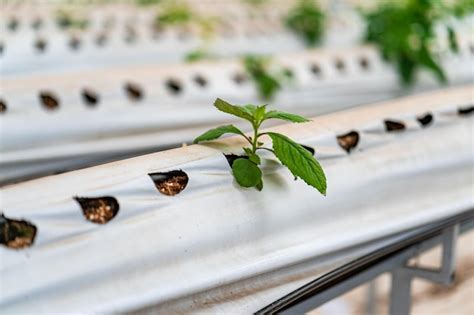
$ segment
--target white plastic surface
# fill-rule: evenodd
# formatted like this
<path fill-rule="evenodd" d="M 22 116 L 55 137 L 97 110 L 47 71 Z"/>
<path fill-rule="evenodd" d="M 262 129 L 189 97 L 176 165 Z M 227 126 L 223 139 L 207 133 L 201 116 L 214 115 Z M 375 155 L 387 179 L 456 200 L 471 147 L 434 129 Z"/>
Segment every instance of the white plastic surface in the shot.
<path fill-rule="evenodd" d="M 456 115 L 459 106 L 472 104 L 473 85 L 375 105 L 361 107 L 315 118 L 312 123 L 281 126 L 273 129 L 315 148 L 328 180 L 328 190 L 326 198 L 299 180 L 295 181 L 289 172 L 269 157 L 264 164 L 264 190 L 242 189 L 235 185 L 222 152 L 240 152 L 241 141 L 234 138 L 162 152 L 6 187 L 0 190 L 1 206 L 7 217 L 28 219 L 39 228 L 36 242 L 31 248 L 20 251 L 0 248 L 0 310 L 2 314 L 17 313 L 87 312 L 91 313 L 131 311 L 151 306 L 148 311 L 163 313 L 250 313 L 286 293 L 303 279 L 319 274 L 327 261 L 341 259 L 360 245 L 473 207 L 473 118 Z M 105 195 L 116 196 L 121 207 L 117 217 L 100 227 L 85 220 L 73 196 L 92 197 Z M 190 178 L 188 187 L 176 197 L 161 196 L 146 173 L 182 169 Z M 352 130 L 359 130 L 361 139 L 358 147 L 349 156 L 338 146 L 335 136 Z M 402 120 L 408 130 L 388 134 L 381 123 L 385 119 Z M 423 129 L 415 118 L 427 112 L 434 114 L 434 123 Z"/>

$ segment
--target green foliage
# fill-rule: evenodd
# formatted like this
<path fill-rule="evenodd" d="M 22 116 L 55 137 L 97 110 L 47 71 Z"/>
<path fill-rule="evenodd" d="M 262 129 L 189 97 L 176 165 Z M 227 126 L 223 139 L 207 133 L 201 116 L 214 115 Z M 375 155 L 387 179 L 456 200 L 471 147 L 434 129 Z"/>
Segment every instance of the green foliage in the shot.
<path fill-rule="evenodd" d="M 155 26 L 160 27 L 176 26 L 185 25 L 191 21 L 193 17 L 193 13 L 189 7 L 189 6 L 184 3 L 180 2 L 168 2 L 157 15 L 155 19 Z"/>
<path fill-rule="evenodd" d="M 260 150 L 267 150 L 273 152 L 280 162 L 289 169 L 294 176 L 300 178 L 309 185 L 315 188 L 322 194 L 326 195 L 326 179 L 323 170 L 318 162 L 309 151 L 283 134 L 271 132 L 261 134 L 259 130 L 263 122 L 269 119 L 282 119 L 288 121 L 297 123 L 308 122 L 309 120 L 301 116 L 279 111 L 267 111 L 267 105 L 256 106 L 254 105 L 248 105 L 240 106 L 232 105 L 220 99 L 216 99 L 214 106 L 221 111 L 248 121 L 253 126 L 253 136 L 247 136 L 236 127 L 232 125 L 222 126 L 208 131 L 195 139 L 194 143 L 216 139 L 228 133 L 241 135 L 250 145 L 250 147 L 244 147 L 245 156 L 237 159 L 232 163 L 232 169 L 233 175 L 237 183 L 243 187 L 256 187 L 259 191 L 263 189 L 262 173 L 259 167 L 261 163 L 261 159 L 257 152 Z M 266 135 L 272 139 L 273 145 L 273 150 L 265 147 L 263 143 L 259 141 L 259 138 Z"/>
<path fill-rule="evenodd" d="M 272 100 L 276 94 L 282 87 L 282 82 L 286 80 L 291 79 L 292 75 L 286 70 L 281 68 L 275 67 L 270 58 L 265 56 L 246 55 L 243 60 L 244 69 L 255 84 L 260 98 L 263 100 Z"/>
<path fill-rule="evenodd" d="M 417 70 L 421 68 L 427 69 L 433 73 L 442 84 L 447 81 L 444 71 L 439 63 L 434 46 L 436 37 L 435 26 L 451 15 L 461 16 L 472 10 L 472 0 L 464 1 L 458 1 L 453 5 L 446 5 L 442 0 L 403 0 L 385 2 L 372 11 L 363 13 L 367 22 L 365 40 L 378 46 L 384 58 L 396 66 L 402 83 L 407 86 L 414 83 Z M 457 52 L 458 46 L 454 29 L 448 25 L 447 30 L 450 47 L 453 51 Z"/>
<path fill-rule="evenodd" d="M 292 31 L 305 41 L 308 46 L 314 46 L 321 42 L 324 31 L 325 16 L 322 10 L 314 0 L 300 0 L 295 7 L 291 9 L 285 19 L 285 25 Z"/>
<path fill-rule="evenodd" d="M 217 57 L 213 55 L 202 49 L 197 49 L 189 52 L 185 55 L 185 61 L 190 63 L 197 62 L 203 60 L 214 59 Z"/>
<path fill-rule="evenodd" d="M 135 0 L 135 3 L 139 6 L 149 6 L 156 5 L 160 4 L 163 0 Z"/>

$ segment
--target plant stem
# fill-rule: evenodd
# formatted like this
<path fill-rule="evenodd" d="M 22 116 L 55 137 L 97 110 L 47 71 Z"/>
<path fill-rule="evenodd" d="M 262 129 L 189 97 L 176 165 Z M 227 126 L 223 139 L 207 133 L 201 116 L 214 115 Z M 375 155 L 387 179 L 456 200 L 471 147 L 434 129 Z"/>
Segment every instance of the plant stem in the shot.
<path fill-rule="evenodd" d="M 259 126 L 255 123 L 252 124 L 254 131 L 254 136 L 252 140 L 253 140 L 252 147 L 252 153 L 256 153 L 256 152 L 258 148 L 258 139 L 259 135 L 258 134 L 258 130 Z"/>

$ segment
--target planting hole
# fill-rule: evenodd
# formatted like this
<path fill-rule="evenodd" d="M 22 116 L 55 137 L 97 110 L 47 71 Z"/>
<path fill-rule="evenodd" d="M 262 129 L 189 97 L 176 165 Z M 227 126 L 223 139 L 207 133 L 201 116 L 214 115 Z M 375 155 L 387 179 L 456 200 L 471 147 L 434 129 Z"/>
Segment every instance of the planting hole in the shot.
<path fill-rule="evenodd" d="M 75 197 L 74 198 L 79 204 L 81 206 L 84 217 L 89 221 L 99 224 L 104 224 L 108 222 L 116 216 L 119 210 L 119 204 L 116 198 L 108 196 L 103 197 L 93 198 Z"/>
<path fill-rule="evenodd" d="M 172 79 L 168 79 L 165 84 L 167 88 L 172 94 L 176 95 L 181 93 L 182 91 L 182 85 L 178 80 L 171 78 Z"/>
<path fill-rule="evenodd" d="M 78 50 L 80 48 L 81 44 L 81 43 L 80 39 L 74 36 L 75 37 L 72 37 L 69 41 L 69 47 L 73 50 Z"/>
<path fill-rule="evenodd" d="M 195 76 L 194 76 L 193 80 L 198 86 L 202 87 L 206 87 L 208 83 L 206 79 L 201 75 L 197 75 Z"/>
<path fill-rule="evenodd" d="M 335 62 L 335 66 L 339 72 L 344 72 L 345 70 L 345 64 L 341 59 L 337 59 Z"/>
<path fill-rule="evenodd" d="M 2 114 L 6 112 L 7 110 L 7 106 L 5 101 L 1 99 L 0 100 L 0 114 Z"/>
<path fill-rule="evenodd" d="M 47 47 L 47 43 L 44 39 L 40 38 L 35 41 L 34 46 L 37 51 L 37 52 L 41 53 L 44 52 Z"/>
<path fill-rule="evenodd" d="M 101 47 L 105 45 L 107 41 L 107 35 L 105 33 L 102 33 L 98 34 L 95 40 L 96 45 L 100 47 Z"/>
<path fill-rule="evenodd" d="M 286 67 L 286 68 L 283 69 L 283 75 L 288 78 L 292 78 L 294 77 L 294 73 L 292 69 L 291 71 L 291 69 Z"/>
<path fill-rule="evenodd" d="M 315 149 L 312 147 L 305 145 L 302 144 L 300 145 L 314 156 L 315 152 Z"/>
<path fill-rule="evenodd" d="M 384 120 L 385 128 L 387 132 L 393 132 L 405 130 L 405 128 L 406 128 L 404 123 L 398 121 L 388 120 Z"/>
<path fill-rule="evenodd" d="M 130 100 L 134 101 L 138 101 L 142 99 L 143 97 L 143 93 L 141 88 L 136 84 L 128 82 L 128 83 L 125 84 L 124 88 L 127 95 Z"/>
<path fill-rule="evenodd" d="M 350 153 L 357 145 L 359 141 L 359 133 L 355 131 L 350 131 L 349 133 L 337 136 L 337 141 L 340 146 L 348 153 Z"/>
<path fill-rule="evenodd" d="M 359 64 L 362 69 L 366 71 L 367 69 L 368 71 L 370 67 L 369 60 L 365 57 L 361 57 L 359 60 Z"/>
<path fill-rule="evenodd" d="M 175 170 L 168 172 L 162 172 L 150 173 L 148 174 L 153 181 L 155 185 L 159 192 L 165 195 L 169 196 L 173 196 L 178 194 L 185 189 L 188 183 L 189 179 L 186 173 L 181 170 Z"/>
<path fill-rule="evenodd" d="M 19 249 L 31 246 L 34 242 L 37 232 L 37 228 L 30 222 L 23 220 L 16 220 L 10 219 L 6 217 L 2 214 L 0 214 L 0 244 L 13 249 Z"/>
<path fill-rule="evenodd" d="M 322 71 L 319 65 L 317 64 L 312 64 L 310 69 L 312 73 L 316 76 L 320 77 L 322 75 Z"/>
<path fill-rule="evenodd" d="M 458 115 L 463 116 L 472 115 L 474 112 L 474 106 L 465 106 L 467 107 L 462 107 L 458 108 Z"/>
<path fill-rule="evenodd" d="M 238 73 L 233 76 L 233 80 L 236 84 L 240 85 L 246 82 L 248 79 L 246 75 L 241 73 Z"/>
<path fill-rule="evenodd" d="M 37 18 L 35 19 L 34 19 L 31 25 L 31 27 L 35 30 L 40 30 L 38 29 L 42 28 L 43 24 L 43 20 L 41 18 Z"/>
<path fill-rule="evenodd" d="M 4 55 L 3 54 L 5 47 L 4 43 L 2 42 L 0 42 L 0 55 Z"/>
<path fill-rule="evenodd" d="M 59 108 L 59 102 L 56 96 L 50 92 L 40 92 L 39 96 L 40 98 L 41 103 L 45 109 L 50 110 L 55 110 Z"/>
<path fill-rule="evenodd" d="M 99 95 L 94 91 L 90 89 L 86 88 L 84 88 L 81 93 L 82 98 L 86 105 L 93 107 L 98 104 L 99 100 Z"/>
<path fill-rule="evenodd" d="M 427 114 L 417 117 L 417 121 L 421 124 L 421 126 L 425 127 L 429 125 L 433 122 L 433 115 L 430 113 L 425 113 Z"/>
<path fill-rule="evenodd" d="M 248 156 L 244 155 L 229 154 L 224 154 L 225 157 L 230 167 L 232 167 L 233 164 L 235 160 L 240 159 L 238 158 L 243 158 L 248 159 Z"/>
<path fill-rule="evenodd" d="M 9 30 L 13 32 L 17 30 L 19 26 L 19 22 L 17 18 L 14 17 L 10 19 L 7 26 Z"/>

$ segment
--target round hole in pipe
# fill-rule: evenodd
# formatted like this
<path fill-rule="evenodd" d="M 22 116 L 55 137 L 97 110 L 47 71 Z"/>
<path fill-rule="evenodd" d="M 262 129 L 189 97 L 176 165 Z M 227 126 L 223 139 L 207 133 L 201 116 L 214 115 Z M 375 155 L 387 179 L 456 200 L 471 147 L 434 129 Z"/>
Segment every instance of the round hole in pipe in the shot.
<path fill-rule="evenodd" d="M 340 135 L 337 136 L 337 141 L 340 147 L 346 151 L 348 153 L 350 153 L 357 145 L 359 141 L 359 133 L 356 131 L 351 131 L 347 133 Z"/>
<path fill-rule="evenodd" d="M 2 213 L 0 216 L 0 244 L 9 248 L 14 249 L 20 249 L 25 248 L 31 246 L 34 242 L 37 232 L 37 227 L 32 223 L 25 220 L 16 220 L 8 218 Z"/>
<path fill-rule="evenodd" d="M 232 79 L 236 84 L 241 85 L 247 81 L 248 79 L 248 78 L 245 74 L 241 73 L 237 73 L 233 75 Z"/>
<path fill-rule="evenodd" d="M 106 44 L 107 40 L 107 35 L 104 33 L 100 33 L 96 36 L 95 41 L 96 45 L 100 47 L 104 46 Z"/>
<path fill-rule="evenodd" d="M 138 101 L 142 99 L 144 94 L 141 87 L 138 84 L 130 82 L 126 82 L 124 86 L 124 89 L 128 98 L 133 101 Z"/>
<path fill-rule="evenodd" d="M 41 53 L 45 51 L 47 47 L 47 43 L 45 39 L 41 38 L 39 38 L 34 42 L 34 46 L 37 52 Z"/>
<path fill-rule="evenodd" d="M 344 72 L 346 67 L 346 66 L 343 60 L 341 59 L 336 59 L 335 61 L 335 65 L 336 69 L 340 72 Z"/>
<path fill-rule="evenodd" d="M 38 17 L 34 19 L 31 24 L 32 29 L 37 30 L 41 29 L 43 25 L 43 20 L 40 18 Z"/>
<path fill-rule="evenodd" d="M 91 198 L 81 197 L 74 197 L 74 200 L 78 202 L 82 210 L 84 217 L 89 221 L 98 224 L 104 224 L 108 222 L 114 218 L 118 214 L 119 210 L 119 204 L 116 198 L 109 196 L 102 197 Z"/>
<path fill-rule="evenodd" d="M 46 109 L 50 111 L 57 110 L 59 107 L 59 100 L 55 94 L 49 91 L 41 91 L 39 94 L 40 101 L 42 106 Z"/>
<path fill-rule="evenodd" d="M 69 47 L 74 51 L 78 50 L 80 48 L 81 44 L 81 42 L 79 38 L 75 36 L 74 36 L 72 37 L 71 37 L 68 43 Z"/>
<path fill-rule="evenodd" d="M 169 92 L 175 95 L 177 95 L 181 93 L 183 89 L 181 82 L 176 79 L 172 78 L 169 78 L 165 83 L 165 85 Z"/>
<path fill-rule="evenodd" d="M 13 32 L 17 30 L 19 26 L 20 22 L 19 21 L 16 17 L 12 17 L 8 22 L 7 27 L 9 30 Z"/>
<path fill-rule="evenodd" d="M 205 87 L 209 84 L 208 83 L 207 79 L 202 76 L 203 75 L 198 74 L 193 77 L 193 81 L 199 86 L 204 88 Z"/>
<path fill-rule="evenodd" d="M 0 99 L 0 114 L 2 114 L 6 113 L 6 112 L 8 108 L 6 102 L 2 99 Z"/>
<path fill-rule="evenodd" d="M 321 77 L 322 73 L 321 67 L 318 64 L 314 63 L 312 65 L 311 63 L 310 69 L 313 74 L 318 77 Z"/>
<path fill-rule="evenodd" d="M 360 57 L 359 60 L 359 64 L 362 69 L 366 71 L 370 69 L 370 65 L 369 60 L 365 57 Z"/>
<path fill-rule="evenodd" d="M 94 107 L 99 103 L 100 99 L 99 95 L 96 92 L 89 88 L 85 88 L 81 91 L 81 95 L 82 99 L 86 105 L 90 107 Z"/>
<path fill-rule="evenodd" d="M 159 192 L 165 195 L 169 196 L 173 196 L 178 194 L 183 191 L 186 187 L 188 183 L 189 179 L 188 175 L 182 170 L 174 170 L 167 172 L 157 172 L 148 174 L 154 183 Z"/>

